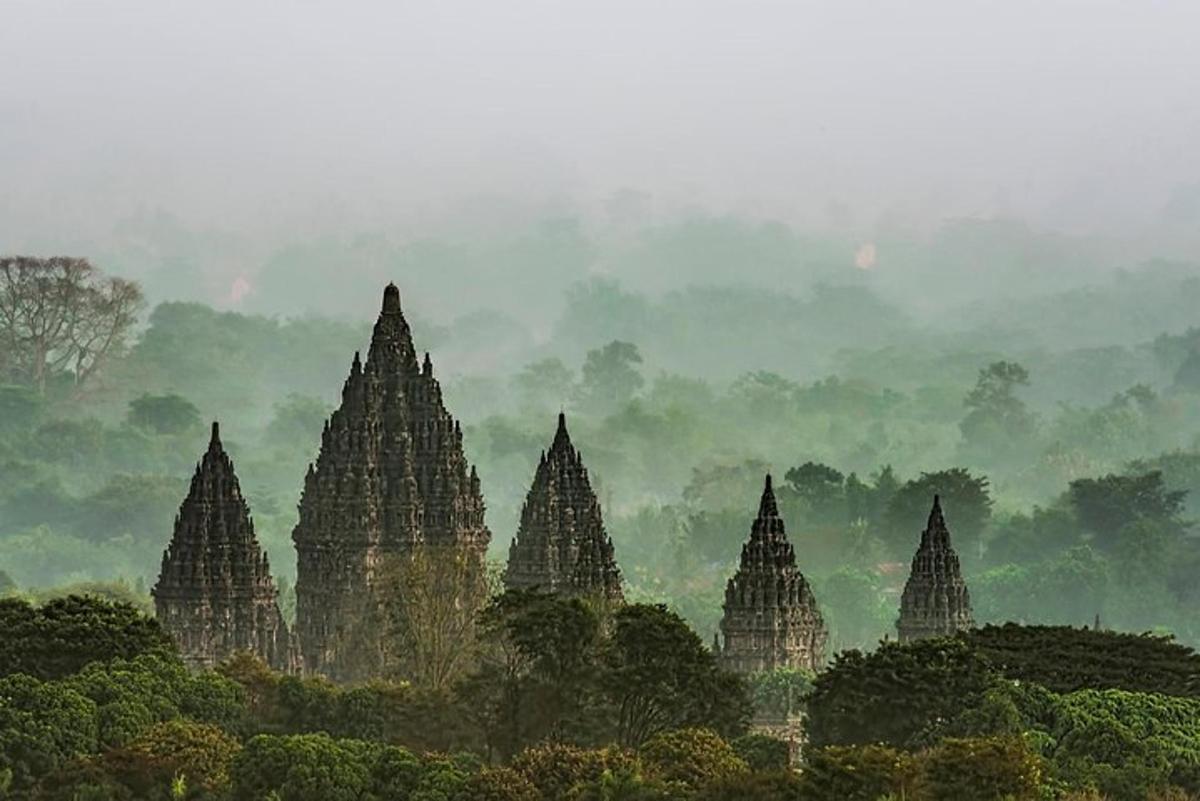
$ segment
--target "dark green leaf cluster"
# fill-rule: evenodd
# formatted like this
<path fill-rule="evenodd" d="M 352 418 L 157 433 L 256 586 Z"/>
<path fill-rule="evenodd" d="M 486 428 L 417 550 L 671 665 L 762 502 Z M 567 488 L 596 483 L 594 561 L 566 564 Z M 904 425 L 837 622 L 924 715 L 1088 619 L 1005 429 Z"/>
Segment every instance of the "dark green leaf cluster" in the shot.
<path fill-rule="evenodd" d="M 1063 626 L 1026 626 L 1009 623 L 1002 626 L 987 626 L 962 634 L 962 638 L 1005 678 L 1038 684 L 1054 692 L 1067 693 L 1082 689 L 1111 689 L 1182 696 L 1200 696 L 1200 654 L 1164 636 L 1141 635 Z"/>
<path fill-rule="evenodd" d="M 0 676 L 22 673 L 44 680 L 58 679 L 77 672 L 89 662 L 117 659 L 131 659 L 143 654 L 175 651 L 172 642 L 156 621 L 127 604 L 113 602 L 90 596 L 74 595 L 51 600 L 38 607 L 18 598 L 0 598 Z"/>

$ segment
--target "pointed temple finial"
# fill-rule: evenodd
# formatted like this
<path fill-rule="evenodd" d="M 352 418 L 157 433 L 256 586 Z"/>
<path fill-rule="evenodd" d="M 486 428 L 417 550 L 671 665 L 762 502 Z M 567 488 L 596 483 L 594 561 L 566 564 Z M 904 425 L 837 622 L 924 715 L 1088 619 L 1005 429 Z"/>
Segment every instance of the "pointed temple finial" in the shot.
<path fill-rule="evenodd" d="M 761 518 L 778 516 L 778 509 L 775 496 L 773 491 L 772 476 L 768 473 L 765 479 L 764 489 L 761 497 L 758 515 Z"/>
<path fill-rule="evenodd" d="M 564 447 L 570 446 L 570 437 L 567 429 L 565 413 L 560 411 L 558 415 L 557 426 L 555 436 L 552 445 L 552 450 Z"/>
<path fill-rule="evenodd" d="M 401 310 L 399 288 L 393 283 L 389 282 L 384 291 L 382 310 L 383 313 L 399 313 Z"/>
<path fill-rule="evenodd" d="M 433 369 L 431 358 L 429 352 L 426 350 L 424 357 L 422 368 L 423 375 L 432 377 Z"/>
<path fill-rule="evenodd" d="M 221 450 L 221 444 L 218 421 L 213 421 L 211 425 L 211 434 L 209 446 L 210 450 Z"/>

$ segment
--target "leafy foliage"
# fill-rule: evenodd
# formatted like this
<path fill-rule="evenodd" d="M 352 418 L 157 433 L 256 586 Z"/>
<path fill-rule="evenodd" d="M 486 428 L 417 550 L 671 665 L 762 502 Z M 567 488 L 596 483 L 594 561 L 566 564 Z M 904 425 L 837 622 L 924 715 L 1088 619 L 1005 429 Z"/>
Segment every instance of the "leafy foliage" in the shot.
<path fill-rule="evenodd" d="M 911 756 L 902 751 L 881 745 L 827 746 L 813 750 L 807 756 L 799 797 L 804 801 L 832 801 L 837 798 L 846 801 L 877 801 L 882 798 L 895 796 L 904 797 L 914 779 L 915 767 Z"/>
<path fill-rule="evenodd" d="M 617 712 L 616 742 L 626 745 L 639 745 L 660 732 L 691 725 L 708 725 L 725 735 L 738 735 L 745 729 L 750 706 L 747 690 L 741 679 L 718 668 L 711 653 L 682 619 L 662 606 L 630 605 L 618 610 L 613 621 L 613 632 L 604 652 L 605 675 L 602 680 L 603 690 Z"/>
<path fill-rule="evenodd" d="M 678 784 L 686 788 L 696 788 L 717 780 L 723 780 L 748 772 L 748 766 L 738 755 L 734 748 L 713 732 L 703 729 L 679 729 L 659 734 L 647 741 L 639 750 L 642 763 L 650 775 L 670 785 Z"/>
<path fill-rule="evenodd" d="M 1006 678 L 1038 684 L 1054 692 L 1067 693 L 1083 689 L 1111 689 L 1185 696 L 1200 696 L 1200 654 L 1165 637 L 1059 626 L 1020 626 L 1012 623 L 1001 626 L 986 626 L 961 635 L 965 641 Z"/>
<path fill-rule="evenodd" d="M 948 739 L 931 748 L 920 756 L 917 797 L 931 801 L 960 801 L 966 797 L 980 801 L 1033 801 L 1041 796 L 1043 769 L 1040 759 L 1021 738 Z"/>
<path fill-rule="evenodd" d="M 0 644 L 0 675 L 23 673 L 42 679 L 62 678 L 78 671 L 89 662 L 123 658 L 133 658 L 141 654 L 174 651 L 174 646 L 156 621 L 129 605 L 107 601 L 94 597 L 74 595 L 50 600 L 38 608 L 18 598 L 0 599 L 0 629 L 6 634 Z"/>
<path fill-rule="evenodd" d="M 903 644 L 884 643 L 871 655 L 852 650 L 838 654 L 831 668 L 818 676 L 809 702 L 807 731 L 812 747 L 881 743 L 897 747 L 913 747 L 928 741 L 939 724 L 976 705 L 996 680 L 986 661 L 963 641 L 952 639 L 932 639 Z"/>

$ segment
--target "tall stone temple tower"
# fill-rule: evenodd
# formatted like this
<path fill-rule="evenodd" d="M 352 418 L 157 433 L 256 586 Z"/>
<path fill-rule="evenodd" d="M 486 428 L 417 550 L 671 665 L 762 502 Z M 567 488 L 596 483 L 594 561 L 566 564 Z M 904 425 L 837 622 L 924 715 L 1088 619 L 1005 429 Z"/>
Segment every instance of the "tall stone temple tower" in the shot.
<path fill-rule="evenodd" d="M 620 570 L 615 561 L 613 544 L 604 527 L 599 503 L 593 491 L 580 454 L 571 443 L 564 415 L 560 413 L 555 437 L 548 452 L 543 452 L 522 511 L 518 532 L 511 545 L 505 579 L 506 586 L 513 589 L 538 587 L 544 590 L 568 595 L 596 597 L 617 602 L 623 599 Z"/>
<path fill-rule="evenodd" d="M 911 572 L 903 592 L 897 629 L 900 641 L 952 635 L 959 631 L 970 629 L 974 626 L 968 590 L 962 576 L 958 557 L 950 543 L 950 534 L 943 515 L 939 497 L 935 495 L 931 512 L 918 549 L 912 561 Z"/>
<path fill-rule="evenodd" d="M 753 673 L 782 667 L 815 670 L 823 664 L 827 630 L 808 582 L 797 567 L 793 545 L 789 544 L 768 474 L 757 517 L 753 522 L 749 539 L 742 548 L 739 568 L 727 583 L 721 629 L 725 645 L 714 637 L 714 648 L 726 668 L 743 673 Z"/>
<path fill-rule="evenodd" d="M 478 561 L 480 570 L 491 535 L 484 523 L 484 503 L 477 474 L 464 458 L 461 427 L 446 410 L 428 353 L 420 363 L 401 307 L 399 290 L 391 283 L 386 288 L 365 364 L 356 353 L 343 389 L 341 404 L 324 426 L 318 460 L 308 469 L 299 507 L 299 521 L 292 534 L 298 556 L 296 626 L 306 671 L 349 682 L 379 675 L 383 653 L 379 594 L 385 560 L 423 545 L 459 549 Z"/>
<path fill-rule="evenodd" d="M 277 594 L 266 555 L 256 539 L 248 506 L 242 495 L 232 463 L 220 441 L 218 423 L 213 423 L 210 443 L 195 472 L 190 489 L 176 517 L 172 539 L 163 556 L 160 577 L 152 591 L 158 621 L 175 640 L 185 661 L 193 668 L 210 668 L 236 651 L 251 651 L 277 670 L 289 670 L 293 667 L 289 636 L 277 603 Z"/>

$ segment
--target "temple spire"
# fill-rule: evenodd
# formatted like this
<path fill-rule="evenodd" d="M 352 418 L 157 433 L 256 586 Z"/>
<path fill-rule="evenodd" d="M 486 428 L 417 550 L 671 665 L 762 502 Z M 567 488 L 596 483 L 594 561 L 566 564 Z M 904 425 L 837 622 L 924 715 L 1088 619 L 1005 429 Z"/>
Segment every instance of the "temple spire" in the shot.
<path fill-rule="evenodd" d="M 827 635 L 824 621 L 808 583 L 796 564 L 795 551 L 787 539 L 773 490 L 772 477 L 767 474 L 758 512 L 751 526 L 750 536 L 743 544 L 738 568 L 727 584 L 720 627 L 725 644 L 714 641 L 714 648 L 728 669 L 745 673 L 754 673 L 782 667 L 816 670 L 822 666 Z"/>
<path fill-rule="evenodd" d="M 218 422 L 213 422 L 208 450 L 197 466 L 189 488 L 176 516 L 171 540 L 163 555 L 160 574 L 152 593 L 158 620 L 175 641 L 185 661 L 191 666 L 206 669 L 237 651 L 252 651 L 277 670 L 291 670 L 294 665 L 294 650 L 276 600 L 277 594 L 267 559 L 256 538 L 249 508 L 240 491 L 232 462 L 222 449 Z"/>
<path fill-rule="evenodd" d="M 315 467 L 305 487 L 293 536 L 297 554 L 296 625 L 307 671 L 343 681 L 360 681 L 380 676 L 389 658 L 374 632 L 382 606 L 383 570 L 418 547 L 446 548 L 470 557 L 470 564 L 481 570 L 490 535 L 484 522 L 484 504 L 479 483 L 463 453 L 461 425 L 448 413 L 433 375 L 432 359 L 417 352 L 402 310 L 399 288 L 388 283 L 367 351 L 354 357 L 341 404 L 326 422 Z M 464 593 L 464 602 L 477 603 Z"/>
<path fill-rule="evenodd" d="M 506 587 L 513 588 L 539 587 L 545 590 L 570 595 L 599 597 L 613 602 L 622 599 L 621 574 L 615 560 L 613 544 L 605 529 L 599 504 L 578 451 L 571 445 L 564 414 L 560 412 L 552 446 L 542 454 L 523 508 L 518 531 L 511 547 L 505 578 Z"/>
<path fill-rule="evenodd" d="M 911 571 L 903 592 L 897 629 L 901 641 L 950 635 L 974 626 L 968 589 L 962 576 L 959 559 L 951 544 L 951 536 L 945 520 L 939 496 L 935 495 L 926 527 L 921 535 L 920 544 L 912 561 Z"/>

